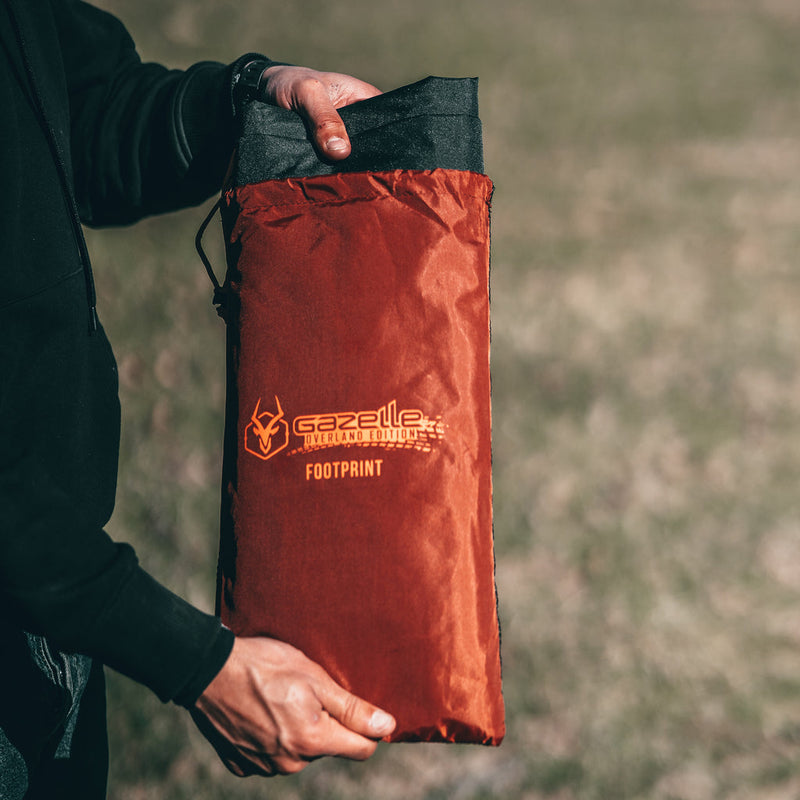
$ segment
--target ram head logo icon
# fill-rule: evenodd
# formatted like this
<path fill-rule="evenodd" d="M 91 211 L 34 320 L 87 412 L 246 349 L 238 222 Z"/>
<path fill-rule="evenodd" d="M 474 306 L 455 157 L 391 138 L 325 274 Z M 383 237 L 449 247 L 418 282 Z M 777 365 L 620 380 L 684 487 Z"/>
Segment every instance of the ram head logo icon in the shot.
<path fill-rule="evenodd" d="M 289 427 L 284 417 L 284 413 L 276 395 L 275 400 L 277 410 L 275 414 L 260 410 L 261 399 L 259 399 L 244 432 L 244 446 L 246 451 L 266 461 L 287 447 L 289 443 Z"/>

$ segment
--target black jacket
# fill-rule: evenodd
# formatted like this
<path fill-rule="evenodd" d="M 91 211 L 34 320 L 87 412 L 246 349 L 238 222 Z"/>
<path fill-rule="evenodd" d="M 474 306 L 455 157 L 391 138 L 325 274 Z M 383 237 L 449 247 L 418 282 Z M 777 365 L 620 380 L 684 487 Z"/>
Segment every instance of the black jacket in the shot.
<path fill-rule="evenodd" d="M 0 5 L 0 317 L 0 623 L 43 634 L 61 649 L 89 654 L 152 688 L 161 698 L 191 705 L 225 661 L 234 639 L 215 617 L 205 615 L 165 589 L 141 569 L 131 547 L 113 542 L 103 531 L 114 504 L 119 433 L 116 367 L 108 341 L 94 314 L 94 288 L 79 222 L 101 225 L 131 222 L 143 216 L 201 202 L 219 188 L 231 145 L 232 112 L 231 87 L 235 68 L 206 62 L 181 73 L 141 62 L 126 31 L 114 17 L 76 0 L 1 0 Z"/>

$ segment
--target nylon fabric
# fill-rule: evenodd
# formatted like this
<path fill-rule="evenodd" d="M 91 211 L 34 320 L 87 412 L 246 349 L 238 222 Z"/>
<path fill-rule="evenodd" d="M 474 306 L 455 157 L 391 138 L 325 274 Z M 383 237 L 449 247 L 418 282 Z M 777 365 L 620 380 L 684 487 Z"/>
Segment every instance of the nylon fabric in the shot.
<path fill-rule="evenodd" d="M 346 688 L 394 714 L 398 724 L 389 741 L 438 741 L 499 745 L 505 732 L 493 553 L 489 344 L 489 221 L 492 184 L 483 169 L 476 80 L 431 78 L 341 110 L 353 142 L 353 154 L 343 162 L 322 163 L 295 114 L 252 102 L 238 114 L 242 130 L 221 205 L 229 268 L 222 292 L 228 339 L 226 422 L 217 611 L 236 634 L 273 636 L 297 646 Z"/>
<path fill-rule="evenodd" d="M 492 182 L 481 174 L 445 170 L 412 172 L 399 170 L 270 182 L 232 190 L 227 196 L 230 239 L 239 252 L 235 290 L 239 299 L 235 424 L 238 454 L 228 482 L 234 557 L 221 560 L 222 620 L 239 635 L 270 635 L 292 643 L 321 664 L 346 688 L 391 711 L 399 722 L 392 740 L 462 741 L 498 744 L 503 734 L 498 628 L 493 576 L 488 327 L 488 216 Z M 254 419 L 265 429 L 276 420 L 270 439 L 256 436 Z"/>

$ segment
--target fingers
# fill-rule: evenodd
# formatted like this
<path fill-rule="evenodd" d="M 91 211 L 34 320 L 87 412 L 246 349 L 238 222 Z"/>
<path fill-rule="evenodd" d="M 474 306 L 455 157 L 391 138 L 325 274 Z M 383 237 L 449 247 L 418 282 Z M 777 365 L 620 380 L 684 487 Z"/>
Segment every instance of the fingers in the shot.
<path fill-rule="evenodd" d="M 376 751 L 377 740 L 391 733 L 395 726 L 395 721 L 390 715 L 342 688 L 319 666 L 308 661 L 307 681 L 293 687 L 292 713 L 296 722 L 301 721 L 300 725 L 284 726 L 288 735 L 283 738 L 284 751 L 289 758 L 277 763 L 282 770 L 293 760 L 309 761 L 324 756 L 334 756 L 356 760 L 366 760 Z"/>
<path fill-rule="evenodd" d="M 318 151 L 330 159 L 338 160 L 346 158 L 351 153 L 351 144 L 344 124 L 335 107 L 326 87 L 317 79 L 306 80 L 298 89 L 297 111 L 303 117 L 314 144 Z"/>
<path fill-rule="evenodd" d="M 293 774 L 302 770 L 310 763 L 321 758 L 330 756 L 362 761 L 372 756 L 377 747 L 377 741 L 359 734 L 344 726 L 325 711 L 321 703 L 315 699 L 302 712 L 296 708 L 291 724 L 281 725 L 280 745 L 270 753 L 248 746 L 230 749 L 224 744 L 215 748 L 229 770 L 237 775 L 258 774 L 269 776 L 277 774 Z M 308 699 L 316 696 L 309 690 Z"/>
<path fill-rule="evenodd" d="M 371 739 L 379 739 L 389 735 L 395 728 L 395 720 L 391 715 L 362 699 L 348 692 L 333 681 L 329 679 L 318 690 L 322 704 L 327 712 L 346 729 L 359 735 Z"/>
<path fill-rule="evenodd" d="M 372 755 L 379 739 L 391 733 L 396 724 L 390 715 L 341 688 L 324 669 L 289 644 L 266 638 L 237 638 L 227 662 L 198 700 L 193 711 L 195 721 L 227 767 L 237 775 L 253 774 L 272 775 L 298 772 L 311 761 L 324 756 L 336 756 L 362 761 Z"/>
<path fill-rule="evenodd" d="M 231 742 L 217 731 L 210 721 L 196 709 L 190 711 L 193 720 L 202 734 L 209 742 L 226 768 L 236 776 L 243 777 L 258 773 L 266 776 L 274 773 L 256 765 L 243 756 Z"/>
<path fill-rule="evenodd" d="M 348 729 L 320 708 L 320 714 L 313 723 L 306 723 L 301 730 L 297 730 L 297 736 L 288 739 L 283 745 L 283 750 L 274 760 L 277 767 L 282 772 L 299 770 L 312 761 L 324 757 L 332 756 L 360 761 L 368 759 L 376 750 L 377 742 Z"/>
<path fill-rule="evenodd" d="M 302 67 L 278 65 L 268 68 L 264 74 L 265 99 L 282 107 L 296 111 L 304 119 L 313 143 L 320 154 L 327 159 L 340 160 L 345 158 L 351 153 L 351 143 L 344 124 L 336 109 L 354 102 L 370 98 L 380 94 L 380 89 L 350 76 L 337 73 L 320 72 Z"/>

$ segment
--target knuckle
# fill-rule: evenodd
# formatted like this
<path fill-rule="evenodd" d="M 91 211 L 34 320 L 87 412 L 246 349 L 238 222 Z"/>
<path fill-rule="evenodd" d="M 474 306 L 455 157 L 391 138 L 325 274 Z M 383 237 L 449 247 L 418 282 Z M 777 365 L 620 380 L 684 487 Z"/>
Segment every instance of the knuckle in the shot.
<path fill-rule="evenodd" d="M 324 753 L 327 741 L 322 718 L 315 716 L 310 716 L 305 718 L 292 734 L 284 739 L 283 744 L 285 752 L 292 757 L 309 758 L 315 758 Z"/>
<path fill-rule="evenodd" d="M 375 752 L 377 748 L 377 742 L 369 741 L 364 743 L 362 748 L 352 756 L 354 760 L 364 761 L 371 757 Z"/>
<path fill-rule="evenodd" d="M 327 94 L 323 82 L 316 76 L 307 74 L 303 74 L 296 79 L 295 88 L 296 93 L 301 96 L 316 95 L 322 93 Z"/>
<path fill-rule="evenodd" d="M 304 715 L 311 709 L 318 705 L 316 698 L 307 681 L 303 680 L 294 680 L 288 686 L 285 691 L 285 701 L 286 705 L 294 709 L 296 714 Z"/>
<path fill-rule="evenodd" d="M 292 757 L 283 757 L 285 758 L 276 759 L 275 763 L 278 773 L 285 775 L 291 775 L 296 774 L 303 770 L 308 764 L 308 762 Z"/>
<path fill-rule="evenodd" d="M 318 74 L 312 71 L 306 71 L 297 79 L 300 86 L 311 88 L 313 90 L 323 87 L 323 83 Z"/>
<path fill-rule="evenodd" d="M 315 130 L 321 134 L 332 133 L 340 133 L 342 129 L 342 125 L 341 120 L 337 117 L 324 115 L 319 117 L 315 120 Z"/>
<path fill-rule="evenodd" d="M 298 752 L 307 757 L 311 757 L 320 755 L 324 753 L 326 741 L 326 737 L 319 722 L 314 722 L 307 727 L 299 744 Z"/>
<path fill-rule="evenodd" d="M 342 716 L 345 723 L 350 727 L 354 724 L 357 718 L 360 705 L 359 699 L 354 694 L 349 694 L 344 697 Z"/>

